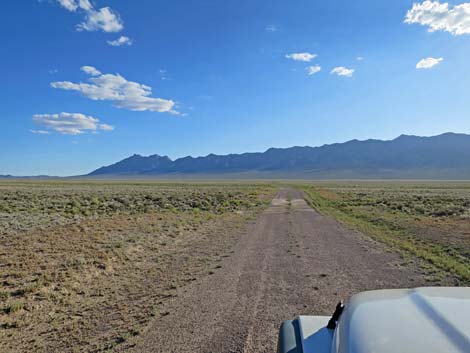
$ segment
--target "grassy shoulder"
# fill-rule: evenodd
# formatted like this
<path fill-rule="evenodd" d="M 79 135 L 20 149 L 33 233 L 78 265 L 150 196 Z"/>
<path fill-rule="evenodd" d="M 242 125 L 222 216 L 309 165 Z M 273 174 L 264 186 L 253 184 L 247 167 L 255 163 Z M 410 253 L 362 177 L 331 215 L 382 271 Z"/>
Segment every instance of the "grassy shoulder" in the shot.
<path fill-rule="evenodd" d="M 455 277 L 461 285 L 470 284 L 470 262 L 466 254 L 453 247 L 422 239 L 413 234 L 413 227 L 408 226 L 400 220 L 400 216 L 383 210 L 373 210 L 356 207 L 344 201 L 341 196 L 333 191 L 323 189 L 309 185 L 299 186 L 307 196 L 307 202 L 314 208 L 320 212 L 336 219 L 343 224 L 389 246 L 404 257 L 414 256 L 421 260 L 428 273 L 432 273 L 436 276 L 446 276 L 451 275 Z"/>

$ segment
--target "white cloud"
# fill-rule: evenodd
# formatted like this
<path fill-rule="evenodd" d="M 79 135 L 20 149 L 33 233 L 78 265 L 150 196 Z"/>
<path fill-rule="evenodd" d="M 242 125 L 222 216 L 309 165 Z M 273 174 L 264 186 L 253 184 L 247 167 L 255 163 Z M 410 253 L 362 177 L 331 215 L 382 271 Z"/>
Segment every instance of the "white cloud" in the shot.
<path fill-rule="evenodd" d="M 105 7 L 98 10 L 93 9 L 86 12 L 85 21 L 81 23 L 77 26 L 77 30 L 82 31 L 80 30 L 93 31 L 102 30 L 105 32 L 119 32 L 124 28 L 123 23 L 118 13 L 107 7 Z"/>
<path fill-rule="evenodd" d="M 74 0 L 58 0 L 59 4 L 63 7 L 69 11 L 76 11 L 78 7 L 78 5 L 76 1 Z"/>
<path fill-rule="evenodd" d="M 119 47 L 117 46 L 127 45 L 129 46 L 133 44 L 133 40 L 125 36 L 121 36 L 117 39 L 112 41 L 107 41 L 108 44 L 112 46 Z"/>
<path fill-rule="evenodd" d="M 99 129 L 105 131 L 112 131 L 114 130 L 114 126 L 113 126 L 106 124 L 100 124 L 99 126 L 98 124 Z"/>
<path fill-rule="evenodd" d="M 87 11 L 89 11 L 93 9 L 93 7 L 89 0 L 78 0 L 79 7 L 84 10 Z"/>
<path fill-rule="evenodd" d="M 36 130 L 30 129 L 29 131 L 34 134 L 50 134 L 50 132 L 46 130 Z"/>
<path fill-rule="evenodd" d="M 94 31 L 101 30 L 105 32 L 120 32 L 123 28 L 123 22 L 117 12 L 108 7 L 104 7 L 99 9 L 95 9 L 89 0 L 57 0 L 62 7 L 72 12 L 76 12 L 79 10 L 83 13 L 85 20 L 76 26 L 78 31 Z"/>
<path fill-rule="evenodd" d="M 363 61 L 364 59 L 364 57 L 360 56 L 359 56 L 355 59 L 358 61 Z"/>
<path fill-rule="evenodd" d="M 85 11 L 89 11 L 93 10 L 93 6 L 90 2 L 89 0 L 57 0 L 60 5 L 69 11 L 74 12 L 80 9 Z"/>
<path fill-rule="evenodd" d="M 306 52 L 302 53 L 294 53 L 285 55 L 286 58 L 291 59 L 296 61 L 309 62 L 317 56 L 316 54 L 313 54 Z"/>
<path fill-rule="evenodd" d="M 470 3 L 464 3 L 451 7 L 450 8 L 448 3 L 441 3 L 438 1 L 424 1 L 421 3 L 414 3 L 411 9 L 407 13 L 405 19 L 405 23 L 412 24 L 419 24 L 428 27 L 428 32 L 443 31 L 449 32 L 453 35 L 457 35 L 470 34 Z"/>
<path fill-rule="evenodd" d="M 429 69 L 433 67 L 443 61 L 443 57 L 439 58 L 428 57 L 421 60 L 416 64 L 416 69 Z"/>
<path fill-rule="evenodd" d="M 344 67 L 336 67 L 329 73 L 331 74 L 335 74 L 339 76 L 348 77 L 352 77 L 355 70 Z"/>
<path fill-rule="evenodd" d="M 90 66 L 83 66 L 82 65 L 81 70 L 88 74 L 92 76 L 97 76 L 101 75 L 101 72 L 94 67 Z"/>
<path fill-rule="evenodd" d="M 135 82 L 129 81 L 118 74 L 100 74 L 89 78 L 89 83 L 74 83 L 69 81 L 53 82 L 50 84 L 54 88 L 77 91 L 83 94 L 84 96 L 93 100 L 105 100 L 112 101 L 116 107 L 136 111 L 144 111 L 167 112 L 173 114 L 180 114 L 174 110 L 176 103 L 171 100 L 151 97 L 152 93 L 151 87 Z M 92 67 L 87 67 L 87 71 L 92 71 L 92 69 L 99 71 Z"/>
<path fill-rule="evenodd" d="M 114 129 L 111 125 L 103 124 L 99 124 L 99 119 L 79 113 L 67 113 L 63 112 L 58 114 L 39 114 L 33 115 L 33 121 L 37 124 L 42 126 L 48 130 L 30 130 L 35 133 L 49 133 L 49 130 L 55 131 L 62 134 L 73 135 L 81 134 L 88 131 L 91 132 L 95 132 L 99 130 L 110 131 Z"/>
<path fill-rule="evenodd" d="M 308 75 L 313 75 L 321 71 L 321 66 L 317 65 L 313 65 L 315 66 L 310 66 L 306 68 Z"/>
<path fill-rule="evenodd" d="M 276 25 L 272 24 L 267 26 L 266 25 L 265 30 L 268 32 L 276 32 L 278 29 Z"/>

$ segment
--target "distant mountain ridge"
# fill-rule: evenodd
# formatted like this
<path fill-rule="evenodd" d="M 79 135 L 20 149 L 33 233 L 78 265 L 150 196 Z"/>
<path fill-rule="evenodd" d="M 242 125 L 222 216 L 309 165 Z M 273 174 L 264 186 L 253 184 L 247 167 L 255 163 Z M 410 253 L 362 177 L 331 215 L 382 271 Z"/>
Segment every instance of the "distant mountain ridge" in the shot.
<path fill-rule="evenodd" d="M 343 143 L 338 143 L 316 147 L 271 148 L 264 152 L 222 155 L 210 154 L 204 157 L 186 157 L 173 160 L 166 156 L 152 155 L 147 157 L 138 155 L 134 155 L 111 165 L 102 167 L 90 173 L 87 177 L 157 177 L 212 176 L 281 177 L 304 178 L 429 178 L 470 179 L 470 134 L 445 133 L 437 136 L 425 137 L 402 135 L 393 140 L 386 141 L 370 139 L 363 141 L 353 140 Z"/>

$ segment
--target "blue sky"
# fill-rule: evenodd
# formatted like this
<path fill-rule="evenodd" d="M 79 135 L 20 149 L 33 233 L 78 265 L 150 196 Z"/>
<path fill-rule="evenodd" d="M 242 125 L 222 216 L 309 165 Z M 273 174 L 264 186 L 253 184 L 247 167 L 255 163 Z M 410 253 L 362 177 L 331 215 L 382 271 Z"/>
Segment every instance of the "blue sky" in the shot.
<path fill-rule="evenodd" d="M 470 3 L 427 1 L 388 1 L 366 0 L 349 1 L 181 0 L 164 1 L 148 0 L 5 0 L 0 15 L 1 39 L 0 72 L 2 76 L 0 115 L 0 174 L 29 175 L 37 174 L 70 175 L 85 173 L 135 153 L 146 155 L 158 153 L 172 157 L 263 151 L 270 147 L 314 146 L 357 138 L 391 139 L 401 134 L 432 135 L 448 131 L 470 133 L 470 103 L 468 85 L 470 79 Z"/>

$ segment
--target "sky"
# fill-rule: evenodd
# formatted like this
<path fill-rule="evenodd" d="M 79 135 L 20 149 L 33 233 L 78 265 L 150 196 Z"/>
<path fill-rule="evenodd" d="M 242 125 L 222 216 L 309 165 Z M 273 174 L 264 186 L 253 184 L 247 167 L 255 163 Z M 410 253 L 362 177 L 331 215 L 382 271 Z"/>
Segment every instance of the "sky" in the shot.
<path fill-rule="evenodd" d="M 470 3 L 461 2 L 386 0 L 294 0 L 171 0 L 3 0 L 0 15 L 0 73 L 4 83 L 0 87 L 0 174 L 25 175 L 80 175 L 134 154 L 178 157 L 263 151 L 271 147 L 314 146 L 356 139 L 392 139 L 402 134 L 429 136 L 447 132 L 470 133 L 470 101 L 468 84 L 470 75 Z"/>

